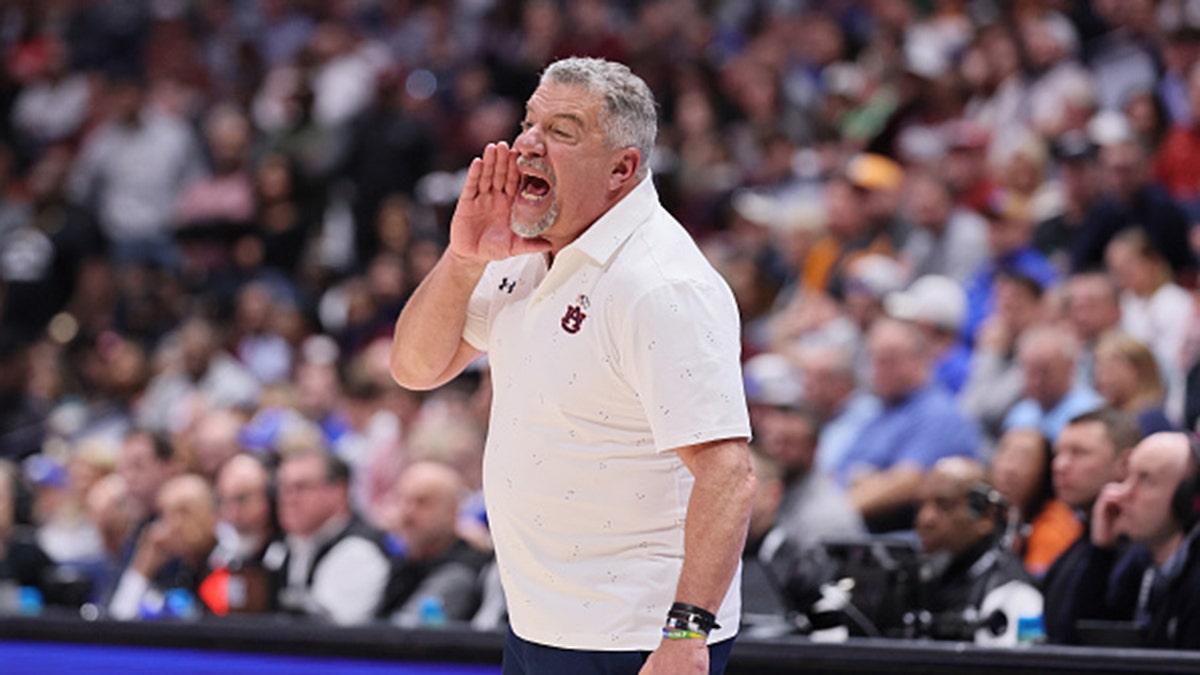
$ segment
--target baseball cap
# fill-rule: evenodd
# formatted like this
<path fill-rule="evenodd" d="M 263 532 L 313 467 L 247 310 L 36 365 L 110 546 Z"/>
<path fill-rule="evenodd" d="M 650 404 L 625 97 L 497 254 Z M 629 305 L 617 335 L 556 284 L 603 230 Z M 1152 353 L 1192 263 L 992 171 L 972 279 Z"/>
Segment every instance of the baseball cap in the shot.
<path fill-rule="evenodd" d="M 756 404 L 780 407 L 794 406 L 798 403 L 803 393 L 803 383 L 798 370 L 785 355 L 768 352 L 759 354 L 749 359 L 743 366 L 743 378 L 748 402 Z"/>
<path fill-rule="evenodd" d="M 954 332 L 958 331 L 966 315 L 967 299 L 964 291 L 958 282 L 948 277 L 940 275 L 926 275 L 913 282 L 908 289 L 890 294 L 885 300 L 884 307 L 889 315 L 898 319 L 931 324 L 943 330 Z"/>
<path fill-rule="evenodd" d="M 846 166 L 845 174 L 850 183 L 857 187 L 867 190 L 881 190 L 892 191 L 900 188 L 904 180 L 904 171 L 900 164 L 885 156 L 872 153 L 861 153 L 851 158 Z"/>

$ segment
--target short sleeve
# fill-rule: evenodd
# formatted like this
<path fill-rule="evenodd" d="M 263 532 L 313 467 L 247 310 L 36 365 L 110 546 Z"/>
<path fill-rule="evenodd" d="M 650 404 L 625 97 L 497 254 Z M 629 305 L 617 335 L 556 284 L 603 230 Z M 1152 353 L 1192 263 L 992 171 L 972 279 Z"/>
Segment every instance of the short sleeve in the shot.
<path fill-rule="evenodd" d="M 728 288 L 699 280 L 680 280 L 665 283 L 641 295 L 632 305 L 622 347 L 625 375 L 636 391 L 650 424 L 656 449 L 660 451 L 726 438 L 749 438 L 750 431 L 740 366 L 740 323 L 733 297 Z"/>
<path fill-rule="evenodd" d="M 488 349 L 488 336 L 490 332 L 491 307 L 494 285 L 491 281 L 495 275 L 495 264 L 489 264 L 469 299 L 463 333 L 463 339 L 475 349 L 485 353 Z"/>

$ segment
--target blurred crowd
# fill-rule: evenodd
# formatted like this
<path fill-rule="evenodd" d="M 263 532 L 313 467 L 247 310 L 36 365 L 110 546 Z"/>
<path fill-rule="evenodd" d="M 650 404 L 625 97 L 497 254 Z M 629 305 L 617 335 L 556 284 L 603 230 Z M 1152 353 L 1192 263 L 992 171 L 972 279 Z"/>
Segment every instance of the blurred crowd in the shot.
<path fill-rule="evenodd" d="M 491 388 L 485 359 L 435 392 L 403 391 L 389 377 L 390 334 L 400 307 L 440 255 L 466 165 L 488 141 L 513 137 L 542 67 L 560 56 L 587 55 L 623 61 L 648 82 L 660 102 L 660 133 L 651 164 L 660 195 L 730 284 L 739 303 L 760 488 L 746 556 L 747 609 L 793 622 L 815 542 L 862 533 L 914 532 L 923 555 L 942 558 L 928 593 L 942 593 L 993 549 L 1019 560 L 996 568 L 1046 599 L 1047 629 L 1057 639 L 1051 615 L 1080 575 L 1052 572 L 1065 551 L 1112 546 L 1091 536 L 1092 510 L 1106 484 L 1124 484 L 1129 451 L 1154 432 L 1193 429 L 1200 415 L 1200 327 L 1195 296 L 1200 214 L 1200 3 L 1193 0 L 712 0 L 13 0 L 0 9 L 0 475 L 1 611 L 20 611 L 34 587 L 44 602 L 124 619 L 272 610 L 343 623 L 504 622 L 479 481 Z M 1071 464 L 1101 444 L 1113 461 Z M 1122 546 L 1148 546 L 1127 522 Z M 963 603 L 922 600 L 934 613 Z M 1190 546 L 1190 517 L 1173 533 Z"/>

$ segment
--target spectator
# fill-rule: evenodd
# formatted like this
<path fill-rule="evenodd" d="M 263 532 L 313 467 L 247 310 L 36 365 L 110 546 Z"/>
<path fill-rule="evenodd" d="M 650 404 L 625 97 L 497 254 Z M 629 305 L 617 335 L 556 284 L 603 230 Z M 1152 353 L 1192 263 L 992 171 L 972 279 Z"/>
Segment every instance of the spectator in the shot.
<path fill-rule="evenodd" d="M 55 315 L 68 309 L 79 313 L 84 293 L 79 292 L 81 284 L 105 273 L 105 247 L 90 211 L 67 201 L 64 190 L 66 176 L 71 167 L 71 153 L 65 146 L 56 146 L 47 150 L 30 169 L 28 179 L 30 202 L 27 208 L 19 208 L 19 221 L 8 227 L 0 226 L 0 278 L 4 283 L 4 301 L 0 303 L 0 322 L 32 335 L 40 333 Z M 92 311 L 103 310 L 103 303 L 99 303 Z"/>
<path fill-rule="evenodd" d="M 30 346 L 26 340 L 16 335 L 10 330 L 0 327 L 0 458 L 18 461 L 39 451 L 46 434 L 46 419 L 48 410 L 28 392 L 28 381 L 30 373 Z"/>
<path fill-rule="evenodd" d="M 216 544 L 216 505 L 212 489 L 204 479 L 191 473 L 173 477 L 164 484 L 158 494 L 158 517 L 145 528 L 140 536 L 131 562 L 122 574 L 108 607 L 109 616 L 121 620 L 154 617 L 164 610 L 166 593 L 182 588 L 194 597 L 207 570 L 208 559 Z"/>
<path fill-rule="evenodd" d="M 858 534 L 865 531 L 861 515 L 848 500 L 842 488 L 834 483 L 829 476 L 813 469 L 820 428 L 819 420 L 814 411 L 793 404 L 777 403 L 764 410 L 760 419 L 760 427 L 755 430 L 761 452 L 777 463 L 784 490 L 772 525 L 781 528 L 797 546 L 812 546 L 825 537 Z"/>
<path fill-rule="evenodd" d="M 871 364 L 871 390 L 884 404 L 879 414 L 867 422 L 836 470 L 836 476 L 873 532 L 910 528 L 917 488 L 923 475 L 940 458 L 953 455 L 978 456 L 980 443 L 978 427 L 959 413 L 947 394 L 931 382 L 931 354 L 924 338 L 917 327 L 890 319 L 882 319 L 873 327 L 868 339 L 868 351 Z"/>
<path fill-rule="evenodd" d="M 1158 433 L 1146 438 L 1130 452 L 1128 474 L 1124 481 L 1107 484 L 1096 501 L 1087 560 L 1075 590 L 1081 618 L 1122 619 L 1134 621 L 1148 648 L 1200 649 L 1200 605 L 1200 568 L 1195 563 L 1195 526 L 1200 515 L 1196 481 L 1200 458 L 1195 440 L 1181 433 Z M 1134 550 L 1122 556 L 1116 543 L 1120 534 L 1132 541 Z"/>
<path fill-rule="evenodd" d="M 1005 433 L 998 442 L 989 470 L 989 480 L 1010 505 L 1007 528 L 1011 548 L 1021 556 L 1026 569 L 1036 579 L 1041 579 L 1052 564 L 1082 533 L 1082 525 L 1070 506 L 1054 497 L 1052 464 L 1054 456 L 1050 444 L 1039 431 L 1028 429 L 1014 429 Z"/>
<path fill-rule="evenodd" d="M 158 493 L 167 480 L 183 471 L 183 465 L 174 447 L 165 437 L 142 430 L 135 430 L 126 435 L 117 460 L 117 471 L 125 481 L 126 486 L 138 509 L 141 518 L 149 519 L 157 513 L 159 502 Z"/>
<path fill-rule="evenodd" d="M 795 533 L 779 523 L 780 508 L 786 489 L 783 472 L 779 462 L 756 449 L 752 454 L 757 482 L 746 543 L 742 556 L 742 624 L 747 633 L 767 637 L 791 632 L 796 628 L 792 621 L 795 614 L 809 609 L 802 605 L 809 599 L 798 596 L 822 580 L 823 570 L 821 559 L 811 544 L 806 546 L 797 541 Z"/>
<path fill-rule="evenodd" d="M 1043 607 L 1042 597 L 1018 557 L 1004 546 L 1003 537 L 1007 505 L 998 492 L 987 483 L 983 466 L 966 457 L 946 457 L 937 461 L 922 479 L 917 494 L 916 530 L 925 562 L 937 571 L 922 577 L 918 593 L 917 611 L 928 611 L 933 617 L 931 636 L 961 640 L 974 640 L 977 644 L 1013 645 L 1017 643 L 1017 626 L 1021 618 L 1041 615 Z M 961 626 L 971 615 L 984 618 L 986 627 L 974 628 L 965 635 L 952 629 L 945 635 L 939 623 Z M 1003 618 L 1001 630 L 990 629 L 990 615 L 998 612 Z"/>
<path fill-rule="evenodd" d="M 1132 140 L 1119 140 L 1101 146 L 1101 157 L 1107 188 L 1105 197 L 1091 212 L 1075 240 L 1071 261 L 1072 271 L 1084 271 L 1096 268 L 1104 261 L 1109 242 L 1122 231 L 1132 229 L 1144 232 L 1147 250 L 1157 251 L 1158 257 L 1168 262 L 1173 274 L 1194 275 L 1196 263 L 1188 237 L 1189 226 L 1186 216 L 1161 187 L 1151 181 L 1144 151 Z"/>
<path fill-rule="evenodd" d="M 250 407 L 256 403 L 259 395 L 259 386 L 250 373 L 222 348 L 218 327 L 209 320 L 199 317 L 191 317 L 179 328 L 173 362 L 149 383 L 145 395 L 139 403 L 137 419 L 140 426 L 158 432 L 171 433 L 180 431 L 195 421 L 196 417 L 205 407 L 218 408 Z"/>
<path fill-rule="evenodd" d="M 1119 331 L 1111 331 L 1102 335 L 1095 349 L 1095 387 L 1108 406 L 1136 415 L 1144 437 L 1158 432 L 1177 430 L 1166 417 L 1163 409 L 1165 389 L 1159 365 L 1149 348 L 1139 340 Z"/>
<path fill-rule="evenodd" d="M 1024 428 L 1039 429 L 1053 444 L 1065 424 L 1075 416 L 1101 406 L 1102 399 L 1092 388 L 1076 383 L 1075 369 L 1079 356 L 1079 344 L 1073 336 L 1048 324 L 1042 324 L 1028 329 L 1018 340 L 1017 352 L 1024 379 L 1024 397 L 1006 414 L 1003 429 Z"/>
<path fill-rule="evenodd" d="M 1053 147 L 1053 153 L 1058 163 L 1063 202 L 1061 212 L 1050 216 L 1038 223 L 1034 233 L 1034 247 L 1051 260 L 1060 271 L 1068 270 L 1073 241 L 1081 230 L 1088 216 L 1103 195 L 1099 168 L 1095 162 L 1100 150 L 1084 131 L 1074 130 L 1058 136 Z"/>
<path fill-rule="evenodd" d="M 122 571 L 123 557 L 139 523 L 141 511 L 129 491 L 125 481 L 118 473 L 112 473 L 97 481 L 87 493 L 86 510 L 88 518 L 99 534 L 102 544 L 102 557 L 96 564 L 85 568 L 85 573 L 91 581 L 93 590 L 90 600 L 102 606 L 106 605 Z"/>
<path fill-rule="evenodd" d="M 286 544 L 286 552 L 273 570 L 278 604 L 285 611 L 327 620 L 339 625 L 362 624 L 374 617 L 383 597 L 391 566 L 382 542 L 382 534 L 367 525 L 352 511 L 349 499 L 350 468 L 344 461 L 316 446 L 300 446 L 283 456 L 278 471 L 278 513 Z"/>
<path fill-rule="evenodd" d="M 923 332 L 934 359 L 933 381 L 952 394 L 958 394 L 967 379 L 971 353 L 959 338 L 961 326 L 966 313 L 966 297 L 960 285 L 948 276 L 928 275 L 917 279 L 906 290 L 890 294 L 885 300 L 885 309 L 892 318 L 911 322 Z"/>
<path fill-rule="evenodd" d="M 1053 643 L 1074 643 L 1079 640 L 1074 626 L 1077 616 L 1074 589 L 1087 557 L 1090 538 L 1090 516 L 1093 505 L 1105 484 L 1126 478 L 1128 452 L 1142 438 L 1136 419 L 1125 413 L 1109 409 L 1102 409 L 1075 417 L 1069 421 L 1054 444 L 1053 477 L 1055 496 L 1084 517 L 1084 532 L 1054 562 L 1041 580 L 1041 588 L 1046 601 L 1044 623 L 1048 640 Z"/>
<path fill-rule="evenodd" d="M 16 467 L 6 460 L 0 460 L 0 546 L 3 550 L 0 556 L 0 585 L 33 588 L 43 593 L 54 567 L 53 561 L 36 543 L 33 530 L 18 523 L 19 484 L 20 478 Z"/>
<path fill-rule="evenodd" d="M 1058 273 L 1044 256 L 1033 247 L 1033 220 L 1027 204 L 1012 192 L 998 189 L 992 193 L 984 211 L 988 221 L 988 261 L 972 275 L 965 288 L 968 304 L 967 315 L 962 329 L 965 340 L 972 345 L 977 338 L 977 332 L 984 318 L 994 310 L 996 277 L 1003 271 L 1021 274 L 1034 280 L 1046 290 L 1058 282 Z"/>
<path fill-rule="evenodd" d="M 913 279 L 927 275 L 944 275 L 963 285 L 984 264 L 986 253 L 986 223 L 978 214 L 955 204 L 949 186 L 932 173 L 917 172 L 907 180 L 908 210 L 914 226 L 901 252 L 901 258 L 906 261 Z"/>
<path fill-rule="evenodd" d="M 67 44 L 54 37 L 46 39 L 46 56 L 42 71 L 22 88 L 12 106 L 12 125 L 33 145 L 23 150 L 36 157 L 49 146 L 59 142 L 72 140 L 84 126 L 92 100 L 92 88 L 85 73 L 71 70 L 71 56 Z"/>
<path fill-rule="evenodd" d="M 803 403 L 812 410 L 820 421 L 820 428 L 815 463 L 822 473 L 832 475 L 851 445 L 867 422 L 879 413 L 879 400 L 865 392 L 859 391 L 852 351 L 841 344 L 817 344 L 800 349 L 799 357 L 803 386 Z"/>
<path fill-rule="evenodd" d="M 1154 176 L 1167 190 L 1171 197 L 1186 208 L 1194 222 L 1200 214 L 1200 176 L 1194 160 L 1200 153 L 1200 62 L 1192 65 L 1186 81 L 1187 100 L 1189 104 L 1189 117 L 1173 127 L 1159 149 L 1154 161 Z"/>
<path fill-rule="evenodd" d="M 224 463 L 216 477 L 216 495 L 218 507 L 218 521 L 216 527 L 217 547 L 210 559 L 214 569 L 201 585 L 201 595 L 208 607 L 220 615 L 232 612 L 263 612 L 273 609 L 274 598 L 270 598 L 270 579 L 265 560 L 272 545 L 278 545 L 281 536 L 275 510 L 273 481 L 270 471 L 263 462 L 250 455 L 238 454 Z"/>
<path fill-rule="evenodd" d="M 458 510 L 466 489 L 457 472 L 448 465 L 432 461 L 417 461 L 406 469 L 395 489 L 394 496 L 398 503 L 394 532 L 400 540 L 404 552 L 389 580 L 379 611 L 380 615 L 401 626 L 415 626 L 423 620 L 422 613 L 431 602 L 436 602 L 447 620 L 464 621 L 472 618 L 480 602 L 479 577 L 488 557 L 457 535 Z"/>
<path fill-rule="evenodd" d="M 1094 383 L 1094 348 L 1101 335 L 1110 330 L 1120 328 L 1122 316 L 1118 287 L 1109 275 L 1101 272 L 1072 274 L 1063 285 L 1063 298 L 1066 321 L 1081 343 L 1081 353 L 1076 369 L 1076 381 L 1089 386 Z"/>
<path fill-rule="evenodd" d="M 970 356 L 969 371 L 964 388 L 959 392 L 958 401 L 966 413 L 978 421 L 990 441 L 999 437 L 1005 417 L 1022 396 L 1024 387 L 1024 375 L 1017 358 L 1017 341 L 1024 332 L 1044 318 L 1043 303 L 1043 289 L 1035 280 L 1017 273 L 1002 272 L 996 279 L 996 300 L 994 310 L 985 320 L 978 331 L 975 346 Z"/>
<path fill-rule="evenodd" d="M 149 109 L 145 102 L 145 85 L 134 78 L 124 76 L 112 82 L 110 94 L 114 117 L 91 134 L 85 142 L 70 178 L 70 194 L 74 201 L 94 208 L 102 230 L 112 243 L 114 259 L 119 262 L 153 263 L 173 269 L 177 262 L 170 235 L 171 211 L 182 189 L 202 174 L 200 151 L 190 131 L 180 120 Z"/>
<path fill-rule="evenodd" d="M 184 434 L 183 444 L 187 449 L 192 461 L 192 469 L 210 481 L 215 481 L 220 470 L 226 462 L 243 450 L 238 438 L 247 421 L 245 415 L 238 411 L 226 409 L 213 409 L 202 412 L 196 422 Z"/>
<path fill-rule="evenodd" d="M 1152 244 L 1146 233 L 1139 230 L 1127 230 L 1113 237 L 1106 253 L 1106 261 L 1115 281 L 1121 289 L 1121 327 L 1133 337 L 1143 342 L 1152 349 L 1170 379 L 1166 384 L 1172 395 L 1182 387 L 1179 372 L 1187 366 L 1183 361 L 1189 325 L 1193 314 L 1193 300 L 1191 294 L 1174 282 L 1167 260 Z"/>

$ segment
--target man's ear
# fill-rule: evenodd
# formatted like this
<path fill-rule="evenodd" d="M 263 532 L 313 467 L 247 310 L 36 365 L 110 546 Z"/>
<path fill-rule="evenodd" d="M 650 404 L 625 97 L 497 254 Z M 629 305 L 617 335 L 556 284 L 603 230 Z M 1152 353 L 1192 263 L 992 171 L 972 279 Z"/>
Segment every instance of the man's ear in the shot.
<path fill-rule="evenodd" d="M 619 191 L 632 181 L 637 174 L 642 162 L 640 151 L 631 147 L 622 149 L 617 154 L 610 175 L 608 189 L 614 192 Z"/>

